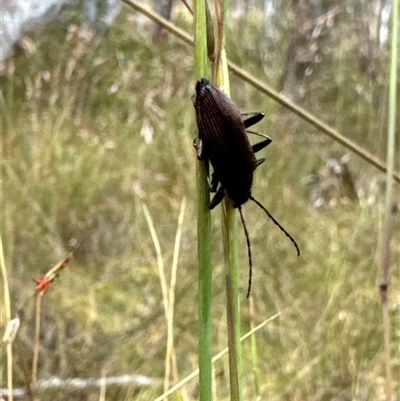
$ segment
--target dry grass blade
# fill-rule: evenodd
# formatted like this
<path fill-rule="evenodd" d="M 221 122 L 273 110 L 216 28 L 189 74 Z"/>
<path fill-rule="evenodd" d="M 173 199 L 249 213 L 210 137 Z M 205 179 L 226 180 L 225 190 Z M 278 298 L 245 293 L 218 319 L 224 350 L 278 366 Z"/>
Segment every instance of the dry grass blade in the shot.
<path fill-rule="evenodd" d="M 42 295 L 38 291 L 36 298 L 36 305 L 35 328 L 34 351 L 33 355 L 32 368 L 31 388 L 33 395 L 35 401 L 37 399 L 38 389 L 37 382 L 38 384 L 38 368 L 40 345 L 40 325 L 42 306 Z"/>
<path fill-rule="evenodd" d="M 9 322 L 11 317 L 11 305 L 9 288 L 7 272 L 5 262 L 3 250 L 3 245 L 2 238 L 0 235 L 0 258 L 1 272 L 3 280 L 4 307 L 6 321 Z M 11 401 L 13 400 L 13 378 L 12 370 L 13 362 L 12 345 L 12 341 L 7 341 L 7 384 L 9 399 Z"/>
<path fill-rule="evenodd" d="M 169 296 L 167 320 L 167 336 L 166 369 L 164 384 L 164 391 L 166 391 L 170 382 L 170 369 L 172 368 L 175 380 L 178 380 L 178 374 L 176 362 L 173 338 L 174 316 L 175 294 L 176 283 L 180 244 L 182 233 L 182 228 L 186 204 L 186 198 L 184 197 L 181 203 L 176 233 L 171 271 L 171 276 L 169 292 Z"/>
<path fill-rule="evenodd" d="M 168 305 L 169 303 L 168 298 L 168 294 L 163 257 L 159 241 L 154 226 L 151 216 L 147 207 L 144 203 L 142 206 L 144 214 L 151 236 L 155 250 L 156 254 L 157 264 L 162 293 L 164 306 L 165 315 L 168 317 Z"/>
<path fill-rule="evenodd" d="M 176 378 L 178 377 L 176 362 L 173 340 L 174 314 L 175 293 L 180 243 L 182 232 L 182 227 L 186 203 L 186 198 L 183 198 L 181 203 L 177 226 L 171 271 L 171 276 L 169 288 L 168 287 L 165 272 L 163 257 L 160 244 L 154 226 L 152 218 L 146 205 L 143 203 L 143 209 L 146 220 L 153 242 L 156 253 L 158 269 L 158 273 L 160 280 L 162 290 L 165 314 L 167 323 L 167 342 L 165 362 L 164 388 L 167 389 L 171 379 L 171 370 Z"/>
<path fill-rule="evenodd" d="M 64 270 L 69 264 L 73 256 L 73 252 L 70 252 L 67 256 L 53 267 L 43 276 L 35 280 L 36 284 L 36 289 L 41 297 L 46 293 L 49 286 L 54 280 L 54 279 L 58 277 L 62 270 Z"/>

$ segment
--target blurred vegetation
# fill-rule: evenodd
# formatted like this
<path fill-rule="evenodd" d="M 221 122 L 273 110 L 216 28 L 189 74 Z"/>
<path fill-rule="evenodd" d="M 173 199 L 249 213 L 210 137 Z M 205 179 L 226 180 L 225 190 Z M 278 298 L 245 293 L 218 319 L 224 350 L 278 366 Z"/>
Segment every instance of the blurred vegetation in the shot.
<path fill-rule="evenodd" d="M 21 328 L 15 343 L 15 387 L 23 387 L 32 362 L 35 279 L 64 257 L 73 242 L 83 243 L 74 256 L 74 260 L 44 297 L 39 378 L 82 378 L 139 374 L 155 379 L 153 385 L 110 385 L 107 389 L 108 400 L 149 400 L 161 395 L 165 356 L 166 324 L 154 245 L 142 208 L 147 205 L 160 242 L 167 276 L 170 268 L 180 205 L 183 197 L 188 198 L 179 259 L 174 329 L 175 352 L 180 379 L 197 368 L 197 284 L 195 210 L 195 153 L 192 146 L 195 120 L 191 97 L 194 90 L 192 49 L 172 38 L 159 43 L 152 43 L 152 26 L 126 7 L 107 33 L 98 37 L 75 13 L 66 12 L 33 40 L 26 36 L 17 54 L 6 62 L 1 75 L 2 127 L 2 234 L 11 292 L 13 313 L 21 317 Z M 254 254 L 253 292 L 257 324 L 280 310 L 283 314 L 258 334 L 262 400 L 383 400 L 384 371 L 380 299 L 378 287 L 384 182 L 378 172 L 243 83 L 232 76 L 232 97 L 243 111 L 262 110 L 267 116 L 256 129 L 271 136 L 274 142 L 264 151 L 268 161 L 257 170 L 253 192 L 293 235 L 302 249 L 302 257 L 296 259 L 291 242 L 252 203 L 243 207 Z M 322 60 L 302 85 L 304 91 L 303 106 L 379 156 L 385 156 L 388 48 L 380 46 L 374 75 L 363 73 L 357 60 L 360 36 L 352 36 L 354 14 L 342 11 L 324 34 Z M 276 88 L 281 80 L 293 13 L 288 2 L 270 22 L 260 10 L 250 7 L 245 15 L 231 17 L 227 48 L 229 57 Z M 213 212 L 214 243 L 213 248 L 215 353 L 226 346 L 224 283 L 219 212 Z M 399 276 L 400 256 L 399 218 L 394 227 L 390 305 L 392 313 L 393 377 L 400 378 Z M 78 389 L 67 388 L 42 391 L 40 400 L 98 400 L 99 388 Z M 243 266 L 242 287 L 243 333 L 250 325 L 246 291 L 247 285 L 247 250 L 244 235 L 240 254 Z M 226 360 L 215 365 L 218 400 L 230 399 Z M 244 344 L 245 399 L 254 399 L 249 342 Z M 181 5 L 174 12 L 179 24 L 190 30 L 191 23 Z M 188 399 L 196 399 L 196 379 L 187 386 Z M 346 189 L 341 171 L 346 171 L 351 190 Z M 2 387 L 5 387 L 5 372 L 2 364 Z"/>

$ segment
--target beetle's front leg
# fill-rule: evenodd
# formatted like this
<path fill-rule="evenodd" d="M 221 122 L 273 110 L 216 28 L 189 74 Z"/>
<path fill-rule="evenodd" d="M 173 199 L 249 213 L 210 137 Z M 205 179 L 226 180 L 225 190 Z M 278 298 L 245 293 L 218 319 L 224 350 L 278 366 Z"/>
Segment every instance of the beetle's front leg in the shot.
<path fill-rule="evenodd" d="M 259 122 L 260 120 L 264 118 L 265 114 L 260 112 L 252 112 L 248 113 L 243 113 L 241 114 L 245 127 L 247 128 Z"/>

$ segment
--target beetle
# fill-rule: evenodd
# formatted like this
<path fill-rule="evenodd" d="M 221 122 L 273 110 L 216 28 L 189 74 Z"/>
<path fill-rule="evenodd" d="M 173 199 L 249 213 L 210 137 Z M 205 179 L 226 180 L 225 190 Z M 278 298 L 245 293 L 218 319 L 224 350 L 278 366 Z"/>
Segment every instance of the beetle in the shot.
<path fill-rule="evenodd" d="M 226 194 L 232 199 L 234 208 L 238 208 L 247 241 L 249 265 L 249 277 L 247 299 L 250 295 L 252 279 L 252 264 L 251 245 L 241 206 L 250 199 L 258 205 L 268 216 L 285 234 L 295 246 L 298 256 L 300 256 L 300 250 L 295 240 L 258 200 L 254 198 L 251 191 L 255 169 L 264 162 L 265 158 L 256 159 L 255 153 L 269 145 L 273 140 L 269 137 L 246 129 L 258 122 L 264 117 L 264 113 L 254 113 L 242 114 L 233 101 L 221 90 L 204 77 L 196 83 L 196 92 L 192 99 L 195 110 L 198 132 L 198 137 L 192 142 L 196 150 L 198 159 L 205 162 L 210 191 L 215 193 L 209 205 L 210 210 L 214 208 L 222 201 Z M 247 132 L 264 136 L 263 140 L 253 145 L 249 141 Z M 213 168 L 211 178 L 209 166 L 210 162 Z"/>

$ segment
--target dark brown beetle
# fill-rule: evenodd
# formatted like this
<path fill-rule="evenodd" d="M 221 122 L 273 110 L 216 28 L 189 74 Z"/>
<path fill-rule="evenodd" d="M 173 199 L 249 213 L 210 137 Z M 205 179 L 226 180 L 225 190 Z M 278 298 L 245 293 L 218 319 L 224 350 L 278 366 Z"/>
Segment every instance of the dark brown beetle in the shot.
<path fill-rule="evenodd" d="M 198 158 L 205 161 L 208 177 L 210 177 L 209 170 L 209 161 L 214 169 L 209 184 L 211 192 L 216 192 L 209 206 L 211 210 L 219 204 L 227 193 L 233 201 L 235 207 L 239 210 L 247 241 L 250 272 L 247 298 L 251 291 L 252 268 L 252 261 L 249 237 L 241 209 L 241 205 L 250 199 L 266 212 L 273 221 L 286 235 L 293 242 L 299 257 L 300 251 L 295 240 L 279 223 L 260 202 L 253 197 L 251 191 L 254 170 L 266 159 L 256 159 L 255 153 L 269 145 L 272 139 L 264 135 L 265 139 L 258 143 L 251 145 L 247 135 L 246 129 L 260 121 L 265 115 L 261 113 L 253 113 L 242 115 L 238 108 L 226 94 L 206 79 L 203 78 L 196 83 L 196 93 L 192 98 L 195 109 L 199 136 L 194 142 Z"/>

